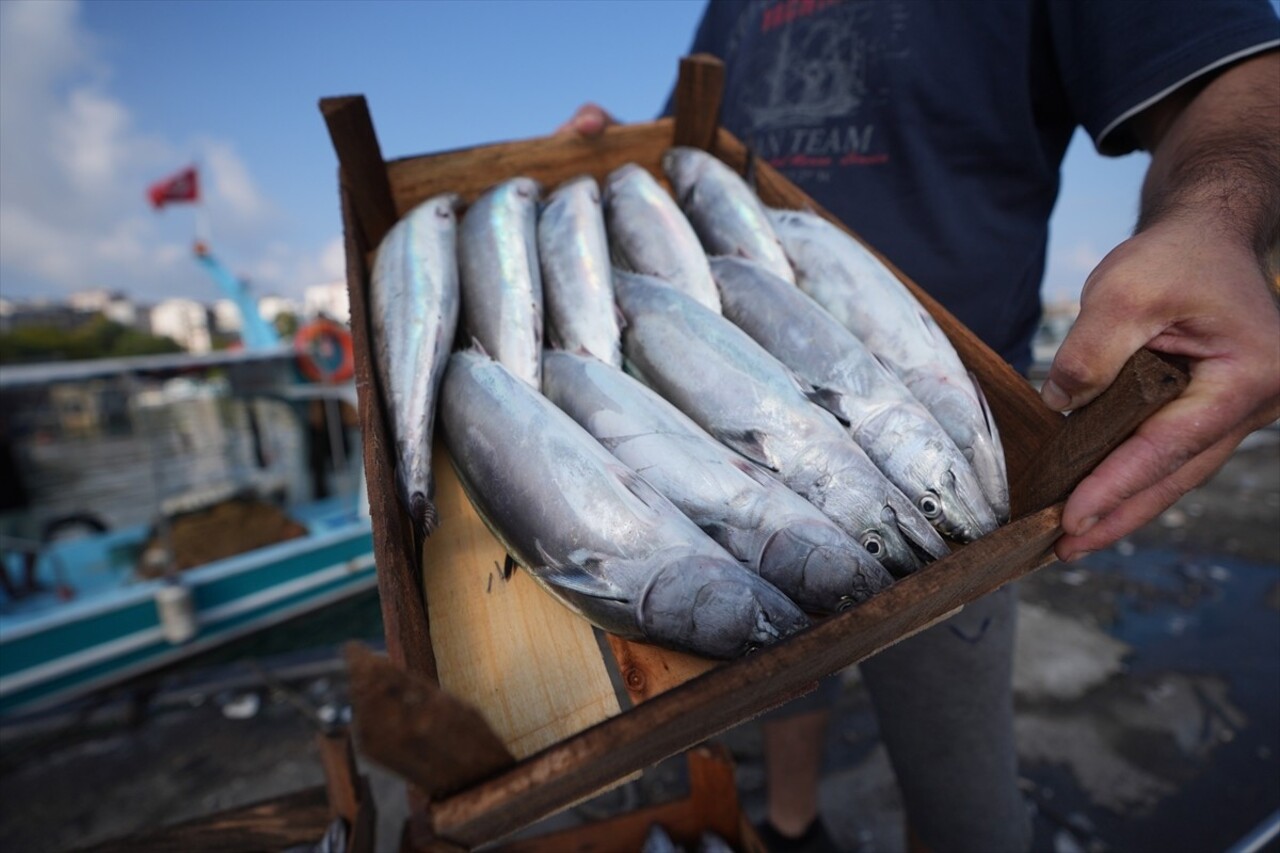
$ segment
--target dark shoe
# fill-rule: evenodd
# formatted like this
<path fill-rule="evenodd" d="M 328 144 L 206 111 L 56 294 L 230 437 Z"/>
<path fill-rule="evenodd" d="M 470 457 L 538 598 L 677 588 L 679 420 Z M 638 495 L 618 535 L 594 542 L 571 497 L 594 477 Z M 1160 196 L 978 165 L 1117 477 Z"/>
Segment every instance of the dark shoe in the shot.
<path fill-rule="evenodd" d="M 828 834 L 820 818 L 815 819 L 800 836 L 794 837 L 784 835 L 775 828 L 767 819 L 755 829 L 770 853 L 839 853 L 839 849 Z"/>

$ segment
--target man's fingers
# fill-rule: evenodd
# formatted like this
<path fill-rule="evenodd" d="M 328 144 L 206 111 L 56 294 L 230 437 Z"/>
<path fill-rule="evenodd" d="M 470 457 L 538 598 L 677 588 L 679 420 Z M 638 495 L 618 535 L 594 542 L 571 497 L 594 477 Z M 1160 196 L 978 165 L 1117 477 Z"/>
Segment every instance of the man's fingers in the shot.
<path fill-rule="evenodd" d="M 1056 412 L 1076 409 L 1092 400 L 1113 382 L 1128 359 L 1158 332 L 1132 322 L 1117 323 L 1115 317 L 1124 315 L 1106 310 L 1106 306 L 1091 305 L 1083 309 L 1057 352 L 1041 392 L 1042 400 Z"/>
<path fill-rule="evenodd" d="M 599 135 L 609 126 L 617 123 L 613 116 L 597 104 L 588 102 L 580 106 L 571 118 L 554 131 L 556 135 L 574 134 L 586 137 L 594 137 Z"/>
<path fill-rule="evenodd" d="M 1194 458 L 1231 435 L 1241 441 L 1251 427 L 1247 422 L 1252 414 L 1252 403 L 1235 396 L 1223 396 L 1217 392 L 1212 378 L 1197 376 L 1182 396 L 1168 404 L 1141 425 L 1133 435 L 1113 451 L 1074 490 L 1064 510 L 1062 525 L 1068 534 L 1081 535 L 1099 519 L 1112 513 L 1120 504 L 1165 480 Z M 1179 496 L 1171 495 L 1169 503 Z M 1206 388 L 1215 388 L 1212 394 Z"/>
<path fill-rule="evenodd" d="M 1207 480 L 1229 459 L 1243 436 L 1233 432 L 1197 456 L 1173 474 L 1160 480 L 1132 497 L 1078 535 L 1066 534 L 1055 543 L 1055 551 L 1060 560 L 1069 561 L 1109 546 L 1151 521 L 1182 496 Z"/>

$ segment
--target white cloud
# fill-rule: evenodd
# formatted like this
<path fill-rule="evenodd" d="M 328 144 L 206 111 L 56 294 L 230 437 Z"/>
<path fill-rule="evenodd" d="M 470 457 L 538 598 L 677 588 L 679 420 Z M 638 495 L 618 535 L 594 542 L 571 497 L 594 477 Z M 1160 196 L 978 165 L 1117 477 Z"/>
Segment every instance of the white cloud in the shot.
<path fill-rule="evenodd" d="M 0 1 L 0 123 L 5 131 L 0 153 L 0 290 L 5 295 L 55 297 L 97 286 L 121 290 L 144 302 L 178 294 L 212 302 L 218 290 L 190 257 L 195 218 L 189 209 L 167 208 L 157 214 L 148 209 L 144 196 L 146 186 L 196 160 L 201 170 L 204 217 L 211 222 L 215 250 L 237 273 L 249 275 L 257 292 L 300 296 L 305 286 L 332 279 L 332 244 L 304 248 L 268 238 L 283 231 L 286 217 L 255 181 L 253 172 L 232 140 L 207 135 L 180 140 L 140 129 L 130 105 L 111 87 L 111 70 L 96 39 L 82 25 L 79 3 L 39 0 Z"/>

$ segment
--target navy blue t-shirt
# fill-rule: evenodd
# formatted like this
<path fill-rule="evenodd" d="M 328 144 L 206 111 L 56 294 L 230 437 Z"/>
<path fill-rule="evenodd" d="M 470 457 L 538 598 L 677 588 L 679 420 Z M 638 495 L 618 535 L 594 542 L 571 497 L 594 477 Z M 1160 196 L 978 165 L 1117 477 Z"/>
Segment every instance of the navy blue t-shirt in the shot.
<path fill-rule="evenodd" d="M 1050 213 L 1058 193 L 1060 165 L 1075 127 L 1083 126 L 1104 154 L 1122 154 L 1137 147 L 1126 120 L 1191 79 L 1280 42 L 1280 22 L 1267 0 L 751 0 L 742 3 L 711 0 L 690 51 L 712 53 L 727 63 L 722 124 L 891 260 L 1020 371 L 1030 366 L 1030 342 L 1038 320 Z"/>

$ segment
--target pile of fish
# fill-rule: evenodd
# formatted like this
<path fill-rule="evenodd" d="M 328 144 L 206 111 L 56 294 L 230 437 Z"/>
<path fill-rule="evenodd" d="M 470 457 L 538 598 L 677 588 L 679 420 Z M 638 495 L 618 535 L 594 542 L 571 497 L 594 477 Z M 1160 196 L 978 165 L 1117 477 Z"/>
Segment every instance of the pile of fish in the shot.
<path fill-rule="evenodd" d="M 1008 517 L 1007 477 L 996 427 L 978 386 L 932 319 L 896 277 L 848 234 L 810 212 L 767 209 L 740 176 L 705 151 L 673 147 L 662 158 L 671 194 L 644 168 L 630 163 L 609 174 L 602 187 L 590 176 L 567 181 L 545 196 L 536 181 L 521 177 L 495 185 L 465 210 L 453 194 L 428 199 L 401 219 L 378 248 L 370 295 L 376 368 L 397 451 L 397 491 L 423 538 L 438 524 L 429 463 L 436 407 L 445 443 L 469 499 L 513 560 L 562 602 L 607 632 L 715 658 L 732 658 L 802 630 L 812 617 L 853 607 L 948 550 L 989 533 Z"/>

